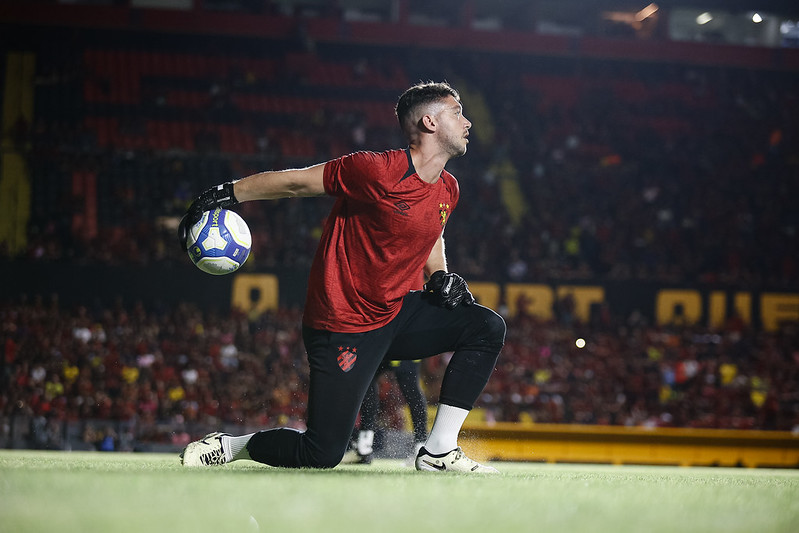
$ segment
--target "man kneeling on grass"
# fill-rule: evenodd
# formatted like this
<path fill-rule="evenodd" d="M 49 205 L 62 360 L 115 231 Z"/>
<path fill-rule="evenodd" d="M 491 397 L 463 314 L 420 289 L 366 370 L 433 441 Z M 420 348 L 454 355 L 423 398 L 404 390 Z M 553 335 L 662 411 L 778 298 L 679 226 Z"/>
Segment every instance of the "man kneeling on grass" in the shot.
<path fill-rule="evenodd" d="M 496 473 L 495 469 L 466 458 L 456 440 L 462 425 L 492 373 L 505 338 L 506 325 L 500 315 L 476 303 L 463 278 L 447 270 L 443 234 L 446 223 L 459 198 L 458 181 L 443 168 L 450 159 L 466 153 L 471 122 L 464 116 L 458 92 L 446 83 L 420 83 L 403 92 L 395 108 L 399 123 L 409 142 L 408 149 L 380 152 L 359 152 L 303 169 L 259 173 L 203 191 L 190 207 L 180 226 L 181 245 L 186 246 L 186 230 L 208 210 L 218 207 L 228 208 L 242 201 L 328 195 L 337 198 L 325 226 L 310 273 L 302 330 L 310 368 L 310 383 L 306 432 L 281 427 L 237 437 L 215 432 L 188 445 L 181 455 L 184 466 L 218 465 L 244 458 L 279 467 L 331 468 L 339 464 L 346 451 L 364 395 L 384 359 L 405 361 L 454 351 L 443 380 L 438 410 L 430 434 L 414 460 L 417 470 Z M 421 270 L 429 278 L 422 291 L 411 290 Z"/>

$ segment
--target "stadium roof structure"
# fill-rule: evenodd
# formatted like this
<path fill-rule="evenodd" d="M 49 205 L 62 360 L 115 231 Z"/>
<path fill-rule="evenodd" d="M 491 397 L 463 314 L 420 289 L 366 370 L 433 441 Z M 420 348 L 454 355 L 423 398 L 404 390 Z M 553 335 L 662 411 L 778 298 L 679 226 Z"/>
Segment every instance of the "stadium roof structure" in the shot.
<path fill-rule="evenodd" d="M 505 41 L 513 33 L 513 39 L 558 37 L 567 39 L 584 37 L 652 41 L 694 42 L 772 48 L 799 48 L 799 0 L 435 0 L 296 0 L 72 0 L 68 3 L 53 0 L 31 3 L 0 0 L 0 24 L 31 24 L 114 29 L 153 29 L 253 35 L 279 34 L 287 29 L 286 18 L 313 20 L 316 27 L 327 24 L 329 34 L 344 38 L 340 22 L 373 26 L 369 31 L 374 38 L 385 41 L 385 35 L 433 27 L 463 35 L 463 29 L 478 33 L 478 38 Z M 503 32 L 503 39 L 496 39 L 497 32 Z M 452 42 L 454 37 L 439 37 Z"/>
<path fill-rule="evenodd" d="M 799 15 L 799 3 L 794 0 L 662 0 L 658 3 L 664 7 L 673 8 L 686 7 L 708 9 L 723 9 L 731 11 L 761 11 L 790 16 L 795 16 Z"/>

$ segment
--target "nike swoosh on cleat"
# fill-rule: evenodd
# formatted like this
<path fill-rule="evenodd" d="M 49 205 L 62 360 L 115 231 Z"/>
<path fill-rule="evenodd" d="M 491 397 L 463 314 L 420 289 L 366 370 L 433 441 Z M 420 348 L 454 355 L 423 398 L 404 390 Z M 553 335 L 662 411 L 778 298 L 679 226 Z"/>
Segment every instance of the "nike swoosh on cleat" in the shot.
<path fill-rule="evenodd" d="M 432 467 L 437 470 L 441 471 L 446 470 L 446 466 L 443 464 L 439 465 L 434 463 L 432 463 L 426 460 L 423 460 L 424 463 Z"/>

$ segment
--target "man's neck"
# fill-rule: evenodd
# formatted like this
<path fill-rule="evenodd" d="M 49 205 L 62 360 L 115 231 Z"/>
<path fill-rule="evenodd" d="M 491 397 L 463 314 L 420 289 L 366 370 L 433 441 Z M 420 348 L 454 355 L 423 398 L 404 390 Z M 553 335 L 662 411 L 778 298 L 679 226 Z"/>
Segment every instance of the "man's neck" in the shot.
<path fill-rule="evenodd" d="M 448 159 L 439 153 L 429 153 L 420 147 L 412 146 L 410 148 L 411 158 L 417 174 L 422 180 L 431 183 L 435 183 L 439 178 Z"/>

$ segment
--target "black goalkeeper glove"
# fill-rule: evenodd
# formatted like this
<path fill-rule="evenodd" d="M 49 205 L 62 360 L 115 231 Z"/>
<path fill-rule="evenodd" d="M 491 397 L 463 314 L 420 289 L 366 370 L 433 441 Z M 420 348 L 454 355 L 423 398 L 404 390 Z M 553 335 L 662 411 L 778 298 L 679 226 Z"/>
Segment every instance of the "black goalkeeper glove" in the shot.
<path fill-rule="evenodd" d="M 204 212 L 212 210 L 218 207 L 227 209 L 238 204 L 238 200 L 235 198 L 233 184 L 232 182 L 227 182 L 208 189 L 202 193 L 194 200 L 181 220 L 178 229 L 178 238 L 182 249 L 187 252 L 187 241 L 189 228 L 195 224 L 201 219 Z"/>
<path fill-rule="evenodd" d="M 439 270 L 432 274 L 429 280 L 424 286 L 424 290 L 432 299 L 435 304 L 449 309 L 453 309 L 462 303 L 465 305 L 472 305 L 476 301 L 469 290 L 466 282 L 461 276 L 455 273 Z"/>

